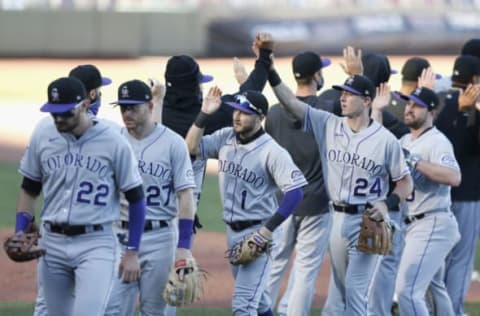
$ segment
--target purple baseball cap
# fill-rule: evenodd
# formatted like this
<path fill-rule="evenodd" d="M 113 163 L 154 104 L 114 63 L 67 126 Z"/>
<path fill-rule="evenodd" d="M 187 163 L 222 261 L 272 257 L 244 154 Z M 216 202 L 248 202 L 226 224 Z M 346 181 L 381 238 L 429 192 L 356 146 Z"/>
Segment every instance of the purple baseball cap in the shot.
<path fill-rule="evenodd" d="M 249 114 L 266 115 L 268 111 L 268 102 L 264 95 L 257 91 L 249 90 L 234 96 L 235 102 L 224 102 L 228 105 L 242 112 Z"/>
<path fill-rule="evenodd" d="M 343 85 L 336 85 L 332 86 L 334 90 L 347 91 L 356 95 L 362 96 L 366 96 L 371 97 L 372 100 L 375 97 L 376 91 L 375 87 L 371 80 L 367 77 L 362 75 L 355 75 L 348 77 Z"/>
<path fill-rule="evenodd" d="M 48 96 L 48 102 L 43 105 L 40 109 L 41 112 L 58 113 L 68 112 L 76 107 L 80 103 L 88 97 L 83 83 L 78 79 L 71 77 L 62 77 L 50 83 L 47 90 Z"/>
<path fill-rule="evenodd" d="M 410 100 L 422 107 L 427 108 L 430 110 L 435 109 L 439 105 L 439 101 L 438 97 L 433 90 L 425 87 L 420 87 L 415 90 L 409 95 L 405 95 L 398 91 L 394 92 L 394 95 L 398 97 L 407 101 Z"/>
<path fill-rule="evenodd" d="M 74 77 L 80 80 L 84 85 L 87 91 L 99 88 L 99 87 L 108 85 L 112 83 L 111 79 L 107 77 L 102 77 L 100 72 L 96 66 L 89 64 L 84 65 L 80 65 L 71 70 L 68 77 Z"/>

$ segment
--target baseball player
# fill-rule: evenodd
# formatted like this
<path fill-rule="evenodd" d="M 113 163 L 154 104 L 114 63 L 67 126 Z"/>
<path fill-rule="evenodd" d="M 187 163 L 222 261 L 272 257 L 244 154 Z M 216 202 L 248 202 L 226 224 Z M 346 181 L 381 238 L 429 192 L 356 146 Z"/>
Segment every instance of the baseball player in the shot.
<path fill-rule="evenodd" d="M 280 78 L 273 69 L 268 80 L 282 106 L 302 122 L 306 132 L 312 134 L 316 140 L 322 162 L 323 173 L 334 212 L 330 242 L 330 250 L 333 275 L 331 289 L 333 297 L 328 299 L 323 311 L 323 315 L 366 315 L 368 308 L 368 295 L 375 272 L 381 259 L 380 255 L 362 253 L 356 247 L 360 230 L 360 225 L 363 212 L 368 211 L 371 218 L 378 220 L 388 220 L 388 210 L 398 207 L 399 202 L 407 197 L 412 189 L 412 181 L 399 144 L 393 135 L 378 123 L 370 119 L 369 112 L 375 93 L 375 87 L 369 79 L 360 75 L 355 75 L 348 78 L 343 85 L 332 86 L 342 92 L 340 100 L 343 118 L 321 110 L 312 108 L 307 104 L 297 99 L 287 86 L 282 83 Z M 387 196 L 389 189 L 389 177 L 395 182 L 396 188 Z"/>
<path fill-rule="evenodd" d="M 102 76 L 99 70 L 95 65 L 89 64 L 79 65 L 72 69 L 69 74 L 69 77 L 73 77 L 81 81 L 84 85 L 87 91 L 87 97 L 89 100 L 89 106 L 87 110 L 87 115 L 93 118 L 96 116 L 101 105 L 101 87 L 109 85 L 112 82 L 110 78 Z M 36 303 L 34 309 L 34 316 L 48 316 L 47 309 L 43 292 L 43 286 L 40 280 L 40 276 L 38 274 L 37 279 L 38 279 Z M 43 119 L 39 125 L 52 123 L 52 116 L 48 116 Z"/>
<path fill-rule="evenodd" d="M 19 171 L 24 176 L 17 206 L 16 231 L 23 231 L 32 219 L 36 199 L 42 190 L 44 202 L 41 213 L 41 222 L 43 234 L 40 244 L 47 252 L 39 261 L 39 272 L 44 291 L 48 315 L 103 315 L 114 277 L 117 243 L 111 223 L 119 217 L 119 191 L 123 192 L 129 203 L 129 217 L 130 221 L 128 249 L 120 262 L 119 273 L 126 282 L 136 280 L 140 269 L 137 256 L 145 214 L 145 201 L 140 177 L 133 154 L 127 141 L 115 130 L 99 121 L 89 118 L 86 113 L 89 103 L 84 85 L 76 78 L 59 78 L 48 86 L 48 102 L 41 107 L 41 111 L 51 113 L 54 121 L 50 124 L 43 123 L 40 128 L 36 128 L 21 162 Z"/>
<path fill-rule="evenodd" d="M 453 305 L 455 315 L 464 315 L 464 300 L 470 285 L 476 246 L 480 230 L 480 189 L 478 179 L 480 175 L 480 153 L 478 149 L 480 145 L 480 119 L 479 110 L 474 107 L 475 103 L 480 101 L 480 58 L 466 55 L 457 57 L 454 66 L 452 77 L 452 86 L 445 93 L 439 93 L 440 102 L 443 106 L 435 121 L 435 125 L 451 142 L 461 170 L 462 181 L 459 187 L 452 188 L 452 211 L 456 218 L 461 232 L 461 239 L 454 247 L 446 260 L 445 283 Z"/>
<path fill-rule="evenodd" d="M 165 303 L 162 296 L 168 277 L 169 271 L 174 261 L 190 256 L 191 237 L 193 229 L 194 206 L 193 197 L 194 180 L 190 157 L 185 143 L 179 135 L 162 125 L 154 123 L 153 112 L 152 94 L 148 85 L 138 79 L 122 83 L 118 89 L 118 100 L 112 103 L 119 105 L 125 126 L 121 132 L 131 145 L 138 161 L 138 169 L 142 177 L 145 191 L 147 209 L 145 225 L 139 255 L 142 271 L 137 282 L 126 283 L 119 279 L 115 282 L 106 315 L 134 315 L 138 293 L 140 296 L 140 308 L 142 315 L 164 315 Z M 125 243 L 129 225 L 127 207 L 127 201 L 122 199 L 119 231 L 120 242 Z M 179 216 L 178 227 L 175 220 Z"/>
<path fill-rule="evenodd" d="M 210 89 L 203 102 L 201 111 L 188 133 L 186 139 L 190 153 L 203 159 L 210 158 L 218 159 L 220 193 L 223 206 L 223 219 L 227 225 L 227 242 L 229 248 L 254 231 L 262 244 L 272 240 L 272 232 L 287 218 L 302 199 L 302 188 L 307 183 L 301 171 L 296 167 L 287 151 L 281 147 L 262 129 L 261 122 L 268 110 L 268 102 L 261 93 L 250 90 L 236 96 L 236 102 L 226 103 L 234 108 L 233 117 L 233 127 L 224 128 L 202 138 L 206 119 L 219 108 L 221 91 L 216 87 Z M 268 295 L 264 294 L 270 269 L 270 260 L 265 253 L 249 264 L 231 265 L 235 283 L 232 306 L 233 315 L 254 315 L 273 316 Z M 277 209 L 275 193 L 278 187 L 285 195 Z"/>
<path fill-rule="evenodd" d="M 286 291 L 281 300 L 278 307 L 279 315 L 309 315 L 315 288 L 317 276 L 327 248 L 331 224 L 331 216 L 322 175 L 320 158 L 313 136 L 303 133 L 299 122 L 277 104 L 270 108 L 265 123 L 265 130 L 283 147 L 289 152 L 295 163 L 304 174 L 309 184 L 304 189 L 304 199 L 289 218 L 279 227 L 277 237 L 277 246 L 273 255 L 272 269 L 268 283 L 268 292 L 274 305 L 277 300 L 280 284 L 287 267 L 294 248 L 296 249 L 296 255 Z M 294 76 L 297 83 L 297 98 L 312 105 L 317 108 L 327 110 L 318 100 L 316 93 L 323 85 L 322 69 L 330 64 L 330 59 L 322 58 L 314 52 L 307 51 L 296 55 L 292 63 Z"/>
<path fill-rule="evenodd" d="M 461 179 L 460 169 L 455 158 L 452 145 L 444 135 L 433 126 L 433 110 L 439 106 L 438 96 L 429 88 L 417 88 L 411 95 L 398 94 L 404 99 L 408 100 L 405 112 L 405 124 L 410 127 L 410 133 L 402 137 L 400 141 L 405 153 L 414 181 L 414 192 L 407 198 L 408 212 L 405 220 L 406 228 L 405 245 L 398 272 L 396 286 L 399 302 L 399 310 L 401 315 L 429 315 L 425 299 L 426 290 L 432 282 L 436 284 L 436 297 L 437 310 L 447 315 L 453 315 L 453 309 L 449 296 L 443 283 L 443 267 L 446 256 L 460 238 L 457 222 L 451 211 L 450 186 L 459 186 Z M 439 291 L 439 287 L 443 287 L 443 291 Z"/>

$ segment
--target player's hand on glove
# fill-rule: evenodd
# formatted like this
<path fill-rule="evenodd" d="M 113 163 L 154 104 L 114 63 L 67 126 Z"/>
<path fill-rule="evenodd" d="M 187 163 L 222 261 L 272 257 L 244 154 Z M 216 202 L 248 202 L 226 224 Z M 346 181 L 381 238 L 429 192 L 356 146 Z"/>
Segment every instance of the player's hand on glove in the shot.
<path fill-rule="evenodd" d="M 137 251 L 126 250 L 121 260 L 119 267 L 119 272 L 118 276 L 123 279 L 123 281 L 127 283 L 129 282 L 133 282 L 138 280 L 140 276 L 140 265 Z"/>
<path fill-rule="evenodd" d="M 389 254 L 391 247 L 391 231 L 388 225 L 385 220 L 378 221 L 372 218 L 372 214 L 368 209 L 363 213 L 362 218 L 361 227 L 357 247 L 357 249 L 362 252 L 369 254 L 378 254 L 385 255 Z"/>
<path fill-rule="evenodd" d="M 233 60 L 233 66 L 234 74 L 235 78 L 239 84 L 240 85 L 242 85 L 248 78 L 248 74 L 244 65 L 237 57 L 234 57 Z"/>
<path fill-rule="evenodd" d="M 39 231 L 37 225 L 31 222 L 25 231 L 20 231 L 16 233 L 12 236 L 7 238 L 4 242 L 4 249 L 10 259 L 16 262 L 25 262 L 37 259 L 47 252 L 43 249 L 38 249 L 38 241 L 40 237 Z"/>
<path fill-rule="evenodd" d="M 478 101 L 480 97 L 480 85 L 475 85 L 469 84 L 465 90 L 460 92 L 458 99 L 459 112 L 460 111 L 465 111 L 475 106 L 477 107 Z M 480 109 L 476 109 L 480 111 Z"/>
<path fill-rule="evenodd" d="M 340 65 L 344 71 L 344 72 L 350 76 L 355 75 L 362 75 L 363 73 L 362 53 L 361 49 L 358 49 L 356 53 L 354 47 L 349 46 L 345 48 L 344 47 L 343 52 L 344 64 L 340 64 Z"/>
<path fill-rule="evenodd" d="M 221 104 L 221 99 L 222 91 L 216 86 L 209 88 L 208 94 L 204 96 L 202 105 L 201 110 L 203 112 L 207 114 L 211 114 L 218 110 Z"/>
<path fill-rule="evenodd" d="M 231 264 L 236 265 L 247 264 L 252 262 L 265 253 L 269 254 L 270 250 L 272 246 L 272 234 L 269 230 L 263 227 L 258 231 L 254 232 L 246 236 L 241 240 L 235 244 L 234 244 L 232 248 L 227 250 L 226 256 L 229 260 Z"/>
<path fill-rule="evenodd" d="M 383 221 L 387 218 L 388 214 L 388 209 L 386 203 L 382 201 L 378 201 L 376 202 L 370 205 L 370 206 L 366 211 L 371 219 L 377 221 Z"/>
<path fill-rule="evenodd" d="M 163 295 L 164 301 L 170 305 L 179 307 L 191 304 L 197 300 L 200 299 L 203 293 L 203 289 L 202 282 L 205 277 L 205 272 L 200 270 L 189 249 L 178 248 L 177 250 L 175 263 L 170 272 L 169 276 Z"/>

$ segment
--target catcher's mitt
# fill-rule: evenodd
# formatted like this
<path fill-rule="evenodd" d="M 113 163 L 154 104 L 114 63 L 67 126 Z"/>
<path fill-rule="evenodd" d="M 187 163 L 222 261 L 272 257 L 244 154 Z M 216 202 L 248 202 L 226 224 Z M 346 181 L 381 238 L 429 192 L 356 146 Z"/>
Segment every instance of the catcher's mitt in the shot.
<path fill-rule="evenodd" d="M 40 257 L 46 253 L 46 251 L 42 249 L 37 248 L 38 244 L 38 240 L 40 236 L 37 226 L 33 223 L 24 231 L 20 231 L 16 233 L 12 236 L 8 238 L 4 241 L 4 249 L 10 259 L 16 262 L 24 262 L 34 260 Z"/>
<path fill-rule="evenodd" d="M 202 280 L 205 276 L 205 272 L 200 270 L 194 258 L 192 257 L 188 257 L 176 261 L 170 272 L 168 281 L 163 294 L 164 301 L 170 305 L 179 307 L 187 305 L 192 303 L 199 299 L 203 293 Z"/>
<path fill-rule="evenodd" d="M 378 221 L 371 219 L 368 211 L 365 211 L 363 214 L 360 233 L 358 241 L 357 249 L 362 252 L 370 254 L 377 254 L 386 255 L 390 252 L 391 246 L 391 233 L 389 228 L 385 221 Z"/>
<path fill-rule="evenodd" d="M 268 239 L 261 234 L 257 231 L 250 234 L 238 242 L 230 249 L 226 253 L 230 263 L 234 265 L 247 264 L 254 261 L 264 253 L 268 254 L 272 246 L 272 241 Z"/>

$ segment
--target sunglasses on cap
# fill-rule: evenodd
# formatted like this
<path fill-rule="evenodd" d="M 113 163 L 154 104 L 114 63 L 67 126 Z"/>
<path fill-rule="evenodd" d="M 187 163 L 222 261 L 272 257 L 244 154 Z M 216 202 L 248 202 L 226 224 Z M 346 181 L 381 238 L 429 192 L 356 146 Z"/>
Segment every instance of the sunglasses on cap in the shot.
<path fill-rule="evenodd" d="M 75 110 L 80 107 L 83 103 L 83 100 L 77 104 L 70 110 L 65 112 L 51 113 L 50 113 L 53 118 L 57 118 L 67 119 L 71 118 L 75 116 Z"/>
<path fill-rule="evenodd" d="M 239 104 L 244 109 L 252 111 L 259 115 L 263 115 L 263 111 L 254 105 L 243 95 L 237 95 L 235 98 L 235 102 Z"/>

